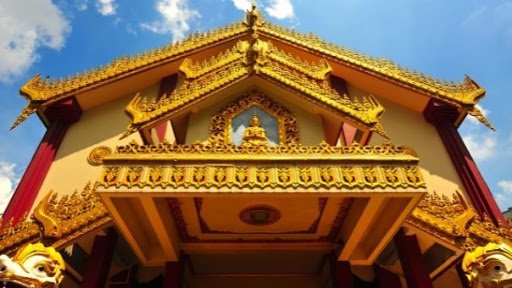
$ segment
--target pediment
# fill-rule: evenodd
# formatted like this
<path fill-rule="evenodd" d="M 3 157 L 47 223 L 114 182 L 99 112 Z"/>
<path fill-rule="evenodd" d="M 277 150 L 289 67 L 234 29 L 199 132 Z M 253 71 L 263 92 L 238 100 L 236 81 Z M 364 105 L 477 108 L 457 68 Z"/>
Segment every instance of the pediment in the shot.
<path fill-rule="evenodd" d="M 94 103 L 94 106 L 103 101 L 110 101 L 112 97 L 120 97 L 141 88 L 149 83 L 156 83 L 169 72 L 176 71 L 185 59 L 199 55 L 206 57 L 212 56 L 241 41 L 250 41 L 255 37 L 267 43 L 272 40 L 276 46 L 298 55 L 306 55 L 308 59 L 319 59 L 331 66 L 331 73 L 352 83 L 367 88 L 370 93 L 382 95 L 396 102 L 421 112 L 429 99 L 433 98 L 455 107 L 460 111 L 460 120 L 469 113 L 491 128 L 492 126 L 475 105 L 485 95 L 485 90 L 467 75 L 461 82 L 445 82 L 402 67 L 386 59 L 370 57 L 362 54 L 327 42 L 314 35 L 301 33 L 264 21 L 256 9 L 247 13 L 245 20 L 204 33 L 194 33 L 183 41 L 171 44 L 130 57 L 123 57 L 101 67 L 70 77 L 58 79 L 44 79 L 38 74 L 30 80 L 20 89 L 20 93 L 30 101 L 13 125 L 15 127 L 36 111 L 44 118 L 44 109 L 51 104 L 74 96 L 85 110 Z M 340 99 L 334 99 L 331 104 L 335 104 Z M 278 66 L 283 63 L 271 62 Z M 105 93 L 114 96 L 104 97 Z M 310 70 L 303 71 L 306 76 Z M 274 79 L 284 75 L 275 75 Z M 181 73 L 187 73 L 184 68 Z M 307 75 L 314 78 L 315 75 Z"/>
<path fill-rule="evenodd" d="M 190 58 L 186 58 L 179 68 L 179 73 L 176 88 L 168 93 L 157 98 L 141 94 L 137 94 L 125 109 L 131 119 L 131 123 L 127 130 L 125 135 L 154 126 L 172 116 L 195 108 L 200 102 L 204 102 L 209 99 L 214 102 L 221 100 L 223 94 L 243 94 L 244 87 L 253 87 L 252 90 L 256 90 L 260 87 L 265 87 L 274 94 L 282 94 L 286 90 L 289 96 L 288 102 L 305 101 L 312 105 L 316 105 L 340 116 L 354 126 L 365 130 L 374 131 L 386 137 L 384 130 L 378 120 L 385 109 L 372 97 L 350 97 L 344 92 L 332 86 L 331 68 L 325 60 L 321 59 L 317 62 L 309 62 L 288 54 L 273 46 L 271 42 L 257 39 L 244 41 L 239 41 L 232 47 L 207 60 L 195 61 Z"/>

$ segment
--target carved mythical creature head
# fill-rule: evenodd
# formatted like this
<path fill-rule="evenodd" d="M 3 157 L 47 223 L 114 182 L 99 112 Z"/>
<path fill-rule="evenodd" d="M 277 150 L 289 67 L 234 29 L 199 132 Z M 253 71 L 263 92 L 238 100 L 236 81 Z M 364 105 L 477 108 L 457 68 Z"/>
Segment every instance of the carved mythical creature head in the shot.
<path fill-rule="evenodd" d="M 35 244 L 29 244 L 19 250 L 13 258 L 6 255 L 0 255 L 0 285 L 7 287 L 53 288 L 57 288 L 63 277 L 62 272 L 65 268 L 65 264 L 60 254 L 52 247 L 46 247 L 40 243 Z"/>
<path fill-rule="evenodd" d="M 473 288 L 512 288 L 512 247 L 506 244 L 490 243 L 483 247 L 479 247 L 472 251 L 465 254 L 462 265 L 465 272 Z"/>

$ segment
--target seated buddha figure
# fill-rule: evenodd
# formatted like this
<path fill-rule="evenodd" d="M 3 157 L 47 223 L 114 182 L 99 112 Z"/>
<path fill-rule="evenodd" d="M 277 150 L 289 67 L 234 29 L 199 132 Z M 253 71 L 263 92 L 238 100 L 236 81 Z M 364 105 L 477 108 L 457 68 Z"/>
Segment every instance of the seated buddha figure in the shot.
<path fill-rule="evenodd" d="M 249 125 L 245 130 L 244 135 L 242 139 L 242 146 L 259 146 L 268 144 L 268 139 L 266 135 L 265 130 L 261 125 L 261 122 L 257 114 L 254 114 L 250 120 Z"/>

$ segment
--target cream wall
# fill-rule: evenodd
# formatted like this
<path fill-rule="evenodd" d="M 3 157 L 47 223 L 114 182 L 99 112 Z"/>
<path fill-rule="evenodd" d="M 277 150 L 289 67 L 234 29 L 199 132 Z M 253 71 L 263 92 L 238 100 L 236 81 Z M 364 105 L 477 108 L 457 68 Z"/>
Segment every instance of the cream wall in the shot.
<path fill-rule="evenodd" d="M 128 95 L 118 100 L 105 104 L 84 112 L 78 122 L 71 125 L 67 132 L 38 194 L 34 205 L 37 205 L 42 198 L 51 190 L 60 195 L 71 194 L 76 190 L 81 191 L 85 185 L 89 182 L 93 183 L 99 179 L 101 172 L 101 166 L 93 166 L 88 163 L 87 158 L 92 149 L 99 146 L 107 146 L 114 150 L 116 146 L 124 145 L 133 140 L 142 143 L 139 134 L 135 133 L 121 140 L 118 140 L 129 124 L 129 118 L 124 112 L 125 107 L 134 95 Z M 148 94 L 156 93 L 157 89 L 151 87 L 140 92 Z"/>
<path fill-rule="evenodd" d="M 321 119 L 319 115 L 312 114 L 301 108 L 287 103 L 281 100 L 277 97 L 273 97 L 270 95 L 266 95 L 275 101 L 290 110 L 296 118 L 299 124 L 301 142 L 306 145 L 318 145 L 324 138 L 324 132 Z M 190 116 L 186 139 L 186 143 L 192 143 L 196 141 L 206 141 L 208 137 L 208 131 L 210 123 L 210 119 L 219 111 L 224 107 L 239 97 L 238 95 L 215 104 L 207 108 L 194 113 Z"/>
<path fill-rule="evenodd" d="M 390 139 L 393 144 L 410 146 L 417 152 L 420 160 L 419 164 L 426 182 L 429 193 L 437 192 L 440 195 L 446 195 L 450 197 L 458 190 L 465 195 L 464 188 L 447 152 L 434 126 L 430 124 L 426 121 L 421 113 L 415 112 L 396 104 L 377 97 L 379 102 L 385 107 L 385 111 L 382 117 L 381 122 Z M 371 145 L 377 145 L 382 144 L 386 139 L 374 133 L 369 143 Z M 349 94 L 354 95 L 362 95 L 362 91 L 349 87 Z"/>

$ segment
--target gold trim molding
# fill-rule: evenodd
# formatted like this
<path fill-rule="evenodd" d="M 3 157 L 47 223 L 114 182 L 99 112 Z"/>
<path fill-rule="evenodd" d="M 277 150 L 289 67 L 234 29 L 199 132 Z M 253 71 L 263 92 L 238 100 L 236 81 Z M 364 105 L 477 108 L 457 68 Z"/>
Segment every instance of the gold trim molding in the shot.
<path fill-rule="evenodd" d="M 355 142 L 348 146 L 333 146 L 324 141 L 316 146 L 303 145 L 294 141 L 287 145 L 271 146 L 240 146 L 223 142 L 218 142 L 216 138 L 211 138 L 205 142 L 197 142 L 190 144 L 171 144 L 166 142 L 150 145 L 140 145 L 133 141 L 126 145 L 116 147 L 116 152 L 104 158 L 104 161 L 108 163 L 114 163 L 118 160 L 134 160 L 138 159 L 153 160 L 165 160 L 167 156 L 175 159 L 181 157 L 178 155 L 187 156 L 181 159 L 193 159 L 200 160 L 205 158 L 209 160 L 214 159 L 214 155 L 221 159 L 230 159 L 231 156 L 236 160 L 240 154 L 245 159 L 250 159 L 249 155 L 254 155 L 254 159 L 259 159 L 265 161 L 282 158 L 287 159 L 305 160 L 310 159 L 318 160 L 324 159 L 343 160 L 380 161 L 413 162 L 418 162 L 418 155 L 411 147 L 394 145 L 389 142 L 379 145 L 372 146 L 362 145 Z M 137 155 L 141 157 L 134 157 Z"/>

